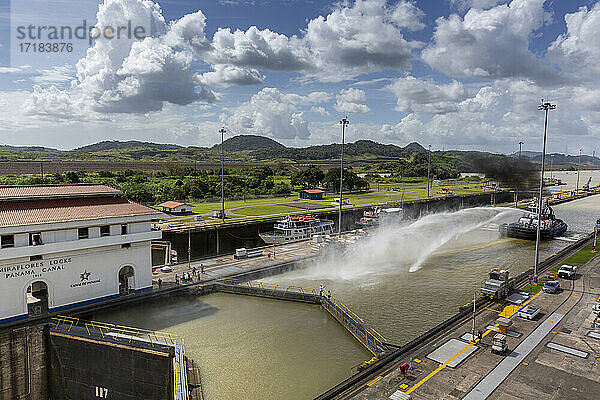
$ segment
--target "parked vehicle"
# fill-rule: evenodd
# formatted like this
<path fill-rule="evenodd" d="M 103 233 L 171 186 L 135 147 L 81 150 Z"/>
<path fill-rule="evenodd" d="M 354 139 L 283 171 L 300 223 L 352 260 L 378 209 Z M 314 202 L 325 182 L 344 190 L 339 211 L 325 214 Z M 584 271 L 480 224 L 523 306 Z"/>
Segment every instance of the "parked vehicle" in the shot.
<path fill-rule="evenodd" d="M 173 270 L 170 266 L 164 266 L 161 268 L 161 272 L 165 273 L 169 273 L 174 271 Z"/>
<path fill-rule="evenodd" d="M 557 281 L 548 281 L 544 284 L 543 289 L 543 291 L 546 293 L 557 293 L 560 289 L 560 283 Z"/>
<path fill-rule="evenodd" d="M 572 279 L 575 277 L 576 271 L 576 267 L 568 265 L 562 265 L 559 269 L 557 273 L 558 277 L 566 279 Z"/>

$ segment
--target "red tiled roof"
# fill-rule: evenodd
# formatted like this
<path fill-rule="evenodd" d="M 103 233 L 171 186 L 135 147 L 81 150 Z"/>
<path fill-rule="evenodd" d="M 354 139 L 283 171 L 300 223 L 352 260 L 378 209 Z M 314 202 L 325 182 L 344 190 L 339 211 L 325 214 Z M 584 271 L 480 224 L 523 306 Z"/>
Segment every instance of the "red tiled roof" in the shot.
<path fill-rule="evenodd" d="M 324 193 L 324 191 L 317 189 L 313 189 L 309 190 L 303 190 L 303 192 L 314 194 L 319 194 Z"/>
<path fill-rule="evenodd" d="M 168 201 L 158 205 L 160 207 L 173 208 L 185 205 L 185 203 L 183 203 L 172 201 Z"/>
<path fill-rule="evenodd" d="M 104 195 L 119 195 L 123 193 L 119 190 L 105 185 L 93 184 L 73 184 L 71 185 L 29 185 L 7 186 L 0 186 L 0 200 L 8 200 L 15 199 L 59 197 L 61 198 L 70 197 L 80 197 Z"/>
<path fill-rule="evenodd" d="M 122 197 L 111 197 L 75 198 L 42 200 L 0 202 L 0 226 L 15 226 L 85 220 L 103 218 L 158 214 L 157 210 L 130 201 Z"/>

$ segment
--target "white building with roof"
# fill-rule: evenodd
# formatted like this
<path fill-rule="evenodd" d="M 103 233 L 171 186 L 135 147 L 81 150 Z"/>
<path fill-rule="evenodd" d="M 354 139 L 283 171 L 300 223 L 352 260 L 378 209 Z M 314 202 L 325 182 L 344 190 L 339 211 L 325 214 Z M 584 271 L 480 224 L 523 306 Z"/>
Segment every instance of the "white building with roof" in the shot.
<path fill-rule="evenodd" d="M 163 212 L 178 215 L 182 215 L 192 213 L 192 206 L 188 204 L 174 201 L 168 201 L 158 205 L 162 210 Z"/>
<path fill-rule="evenodd" d="M 152 289 L 151 241 L 162 237 L 161 231 L 152 230 L 150 223 L 164 216 L 161 212 L 125 199 L 121 191 L 102 185 L 36 185 L 32 186 L 0 186 L 0 324 L 48 311 L 55 312 L 120 296 Z"/>

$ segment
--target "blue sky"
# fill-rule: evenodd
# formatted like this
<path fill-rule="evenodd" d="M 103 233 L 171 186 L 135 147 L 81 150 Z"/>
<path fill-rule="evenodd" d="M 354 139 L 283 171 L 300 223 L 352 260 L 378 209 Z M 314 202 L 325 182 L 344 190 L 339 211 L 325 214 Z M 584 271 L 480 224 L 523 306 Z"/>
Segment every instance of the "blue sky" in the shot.
<path fill-rule="evenodd" d="M 576 154 L 581 147 L 587 154 L 600 147 L 600 68 L 596 65 L 600 52 L 600 4 L 594 1 L 494 0 L 443 0 L 437 1 L 381 0 L 312 1 L 292 0 L 173 0 L 158 2 L 138 0 L 16 0 L 0 4 L 0 143 L 19 145 L 39 145 L 67 149 L 102 140 L 141 140 L 188 145 L 211 146 L 219 140 L 218 129 L 224 125 L 230 135 L 256 133 L 295 147 L 339 141 L 339 118 L 349 116 L 348 140 L 368 139 L 401 145 L 416 141 L 434 148 L 514 152 L 522 139 L 526 150 L 540 150 L 543 116 L 536 108 L 542 97 L 558 104 L 550 119 L 549 150 Z M 24 53 L 21 46 L 27 39 L 17 39 L 17 26 L 36 25 L 77 26 L 82 20 L 101 28 L 134 22 L 152 32 L 143 39 L 100 39 L 91 44 L 74 41 L 74 52 Z"/>

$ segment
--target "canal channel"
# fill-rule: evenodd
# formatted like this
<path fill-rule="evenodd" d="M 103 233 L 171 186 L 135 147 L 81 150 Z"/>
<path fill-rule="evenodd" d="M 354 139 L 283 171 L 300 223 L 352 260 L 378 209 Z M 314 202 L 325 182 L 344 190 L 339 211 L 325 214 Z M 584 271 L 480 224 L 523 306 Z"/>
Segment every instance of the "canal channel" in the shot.
<path fill-rule="evenodd" d="M 266 279 L 272 283 L 316 287 L 321 284 L 393 343 L 403 344 L 456 312 L 461 305 L 471 300 L 492 267 L 503 267 L 514 273 L 522 271 L 533 263 L 534 243 L 498 237 L 497 224 L 517 219 L 521 212 L 487 208 L 480 208 L 427 216 L 416 222 L 389 225 L 345 253 L 326 254 L 307 268 Z M 95 319 L 139 327 L 173 332 L 185 338 L 186 353 L 201 366 L 206 399 L 303 399 L 312 398 L 349 376 L 353 366 L 371 357 L 341 326 L 317 306 L 266 299 L 223 294 L 214 294 L 196 298 L 174 298 L 95 315 Z M 568 237 L 543 243 L 541 249 L 542 259 L 563 248 L 585 232 L 590 232 L 595 221 L 600 215 L 600 198 L 594 196 L 553 207 L 558 217 L 569 223 Z"/>

